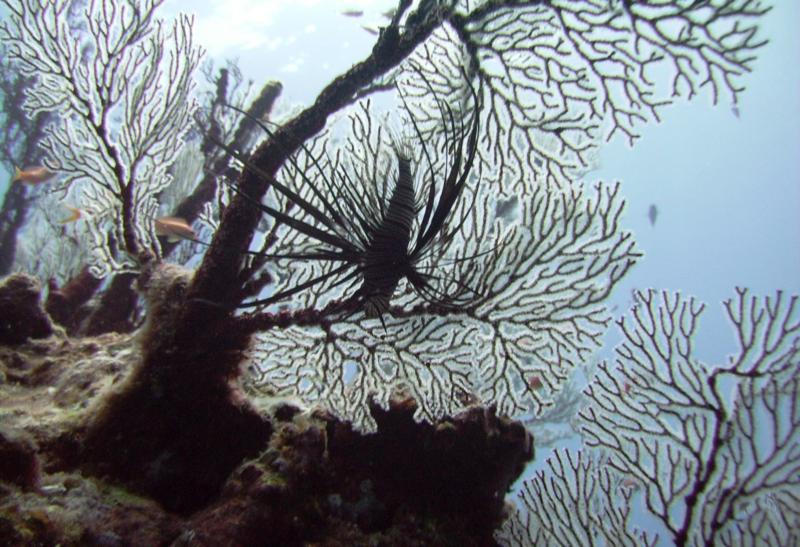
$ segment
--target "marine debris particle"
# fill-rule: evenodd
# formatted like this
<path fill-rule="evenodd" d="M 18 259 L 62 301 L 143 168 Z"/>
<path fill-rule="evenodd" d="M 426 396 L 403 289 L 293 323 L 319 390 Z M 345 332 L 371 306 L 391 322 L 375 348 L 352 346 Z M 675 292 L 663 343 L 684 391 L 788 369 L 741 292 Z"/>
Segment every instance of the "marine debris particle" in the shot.
<path fill-rule="evenodd" d="M 651 204 L 648 210 L 648 218 L 651 225 L 652 226 L 654 226 L 657 220 L 658 214 L 658 209 L 656 205 L 655 204 Z"/>

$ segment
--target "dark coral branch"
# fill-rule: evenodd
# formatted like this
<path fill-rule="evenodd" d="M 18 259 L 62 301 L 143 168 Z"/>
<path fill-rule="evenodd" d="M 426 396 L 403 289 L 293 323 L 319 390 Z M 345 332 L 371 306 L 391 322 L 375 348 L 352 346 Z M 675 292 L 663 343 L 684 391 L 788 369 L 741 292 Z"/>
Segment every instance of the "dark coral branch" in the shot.
<path fill-rule="evenodd" d="M 83 307 L 91 298 L 102 284 L 102 280 L 95 277 L 91 274 L 88 267 L 84 267 L 76 276 L 60 287 L 57 286 L 55 280 L 50 280 L 48 294 L 45 306 L 46 310 L 53 320 L 67 329 L 70 334 L 77 332 L 85 311 Z"/>
<path fill-rule="evenodd" d="M 5 275 L 11 272 L 16 254 L 18 233 L 25 223 L 30 201 L 26 198 L 27 188 L 22 185 L 14 184 L 8 190 L 0 207 L 0 275 Z"/>
<path fill-rule="evenodd" d="M 222 156 L 214 160 L 209 170 L 192 193 L 183 200 L 176 209 L 173 215 L 185 219 L 190 224 L 199 216 L 204 204 L 210 202 L 215 197 L 216 185 L 215 174 L 223 171 L 229 163 L 228 157 Z M 269 114 L 282 89 L 280 82 L 268 82 L 246 112 L 255 119 L 262 119 Z M 238 126 L 230 146 L 241 150 L 256 128 L 255 124 L 249 118 L 245 117 Z M 164 256 L 169 255 L 178 244 L 178 242 L 165 242 L 162 247 Z M 205 150 L 209 145 L 204 141 L 201 149 Z"/>
<path fill-rule="evenodd" d="M 87 335 L 94 336 L 108 332 L 117 332 L 122 333 L 132 331 L 135 325 L 133 319 L 137 306 L 138 296 L 134 289 L 133 284 L 136 278 L 136 274 L 124 273 L 117 273 L 111 283 L 102 295 L 98 306 L 91 315 L 83 333 Z"/>
<path fill-rule="evenodd" d="M 0 79 L 0 96 L 2 96 L 2 122 L 4 131 L 0 137 L 0 160 L 7 166 L 17 165 L 21 167 L 40 164 L 43 154 L 38 144 L 44 136 L 44 129 L 53 119 L 53 115 L 41 113 L 29 119 L 22 108 L 26 91 L 34 82 L 31 78 L 25 77 L 12 70 L 8 63 L 2 63 L 3 70 Z M 28 190 L 24 185 L 14 184 L 6 191 L 0 210 L 0 275 L 5 275 L 11 272 L 15 257 L 17 245 L 17 235 L 25 223 L 30 202 L 27 196 Z"/>
<path fill-rule="evenodd" d="M 321 309 L 307 308 L 296 310 L 283 310 L 275 313 L 264 312 L 239 316 L 232 319 L 235 329 L 250 334 L 269 330 L 275 328 L 285 328 L 291 326 L 320 326 L 324 328 L 330 325 L 335 318 L 349 315 L 360 310 L 362 305 L 357 297 L 343 300 L 334 300 Z M 388 309 L 388 315 L 395 318 L 405 318 L 423 315 L 433 315 L 443 317 L 456 314 L 472 316 L 475 312 L 474 307 L 457 308 L 425 303 L 407 309 L 399 306 L 393 306 Z"/>

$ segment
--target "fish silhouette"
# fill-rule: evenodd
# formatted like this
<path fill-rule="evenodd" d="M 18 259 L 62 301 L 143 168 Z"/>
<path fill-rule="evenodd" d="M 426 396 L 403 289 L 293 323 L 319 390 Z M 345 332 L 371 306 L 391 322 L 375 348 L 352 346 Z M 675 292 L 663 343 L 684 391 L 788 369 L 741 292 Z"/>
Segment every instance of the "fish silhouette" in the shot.
<path fill-rule="evenodd" d="M 51 179 L 55 174 L 46 167 L 42 166 L 28 167 L 24 169 L 15 166 L 15 173 L 11 182 L 19 182 L 33 185 L 45 182 Z"/>
<path fill-rule="evenodd" d="M 654 226 L 656 222 L 658 215 L 658 209 L 656 205 L 652 203 L 649 207 L 648 212 L 648 218 L 650 222 L 651 226 Z"/>
<path fill-rule="evenodd" d="M 185 239 L 195 241 L 197 236 L 192 227 L 190 226 L 184 218 L 166 216 L 155 220 L 155 230 L 157 235 L 167 237 L 169 241 L 176 242 Z"/>

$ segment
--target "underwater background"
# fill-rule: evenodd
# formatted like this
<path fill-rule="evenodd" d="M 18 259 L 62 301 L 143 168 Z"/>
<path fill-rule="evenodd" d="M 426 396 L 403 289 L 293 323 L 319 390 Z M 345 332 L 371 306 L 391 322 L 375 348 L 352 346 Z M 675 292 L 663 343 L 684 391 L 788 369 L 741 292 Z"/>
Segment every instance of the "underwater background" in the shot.
<path fill-rule="evenodd" d="M 735 107 L 722 100 L 715 106 L 707 95 L 689 102 L 679 101 L 665 109 L 661 123 L 646 125 L 633 149 L 620 136 L 601 146 L 599 165 L 584 177 L 588 180 L 621 181 L 627 207 L 621 224 L 632 231 L 646 256 L 617 285 L 608 303 L 618 317 L 634 304 L 632 290 L 649 288 L 678 291 L 708 304 L 694 339 L 697 355 L 708 364 L 723 363 L 734 350 L 734 334 L 720 304 L 733 296 L 735 286 L 749 287 L 754 293 L 768 295 L 779 289 L 791 294 L 800 293 L 800 34 L 795 31 L 800 17 L 800 2 L 777 2 L 762 21 L 761 30 L 770 43 L 760 50 L 752 72 L 742 79 L 746 88 Z M 199 38 L 211 55 L 238 58 L 245 74 L 257 80 L 278 79 L 284 84 L 284 99 L 308 104 L 332 76 L 340 73 L 372 47 L 375 37 L 361 27 L 379 24 L 382 12 L 394 6 L 394 1 L 332 2 L 305 0 L 295 2 L 239 1 L 235 10 L 241 16 L 227 17 L 229 3 L 167 2 L 165 8 L 198 13 Z M 596 360 L 613 359 L 613 348 L 621 341 L 617 329 L 612 325 Z M 524 478 L 543 466 L 549 450 L 540 450 Z M 363 15 L 355 18 L 341 15 L 346 9 L 363 10 Z M 659 211 L 654 223 L 647 213 L 653 204 Z M 580 439 L 564 440 L 565 446 L 579 447 Z"/>
<path fill-rule="evenodd" d="M 800 18 L 800 1 L 775 0 L 773 9 L 762 18 L 761 36 L 770 42 L 758 51 L 752 72 L 742 77 L 743 90 L 736 105 L 727 104 L 725 95 L 717 106 L 705 95 L 688 103 L 681 100 L 662 111 L 662 121 L 640 127 L 641 136 L 632 148 L 619 136 L 600 146 L 596 167 L 584 175 L 584 181 L 621 181 L 621 193 L 628 202 L 621 221 L 623 229 L 631 230 L 644 256 L 615 288 L 607 304 L 617 318 L 637 304 L 633 291 L 648 289 L 678 291 L 707 304 L 694 340 L 695 356 L 710 365 L 724 364 L 735 349 L 735 340 L 721 303 L 735 295 L 734 287 L 748 287 L 755 295 L 772 295 L 778 290 L 800 295 L 800 36 L 795 27 Z M 159 12 L 165 18 L 181 13 L 195 14 L 195 39 L 217 63 L 236 58 L 244 77 L 260 85 L 267 80 L 278 80 L 284 86 L 277 113 L 310 105 L 323 87 L 369 53 L 376 41 L 375 33 L 385 20 L 381 14 L 397 4 L 391 1 L 263 0 L 204 1 L 167 0 Z M 582 444 L 578 435 L 565 435 L 552 446 L 537 449 L 535 457 L 515 486 L 543 468 L 552 448 L 577 448 Z M 613 322 L 592 361 L 612 360 L 621 336 Z M 660 523 L 649 520 L 643 511 L 634 509 L 632 524 L 661 535 Z M 0 164 L 0 193 L 7 191 L 14 166 Z M 582 387 L 588 380 L 579 373 L 575 381 Z"/>

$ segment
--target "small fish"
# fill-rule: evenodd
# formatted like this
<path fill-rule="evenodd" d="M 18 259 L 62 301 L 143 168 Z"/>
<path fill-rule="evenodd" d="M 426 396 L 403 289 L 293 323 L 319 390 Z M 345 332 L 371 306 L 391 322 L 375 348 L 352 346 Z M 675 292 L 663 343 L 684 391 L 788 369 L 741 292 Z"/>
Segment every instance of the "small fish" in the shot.
<path fill-rule="evenodd" d="M 15 173 L 12 182 L 20 182 L 30 184 L 37 184 L 45 182 L 51 179 L 55 174 L 47 168 L 43 166 L 28 167 L 23 170 L 15 166 Z"/>
<path fill-rule="evenodd" d="M 342 15 L 347 17 L 351 17 L 355 18 L 360 17 L 363 15 L 363 11 L 359 10 L 346 10 L 341 12 Z"/>
<path fill-rule="evenodd" d="M 379 30 L 373 27 L 365 25 L 363 25 L 360 27 L 370 34 L 375 36 L 379 35 Z"/>
<path fill-rule="evenodd" d="M 658 209 L 656 205 L 655 204 L 651 204 L 648 210 L 648 218 L 650 222 L 651 226 L 654 226 L 656 222 L 658 215 Z"/>
<path fill-rule="evenodd" d="M 393 19 L 396 13 L 396 9 L 394 8 L 390 8 L 382 13 L 381 15 L 386 18 L 389 19 Z"/>
<path fill-rule="evenodd" d="M 183 239 L 192 240 L 196 240 L 197 234 L 184 218 L 166 216 L 155 220 L 155 230 L 157 235 L 167 237 L 168 241 L 175 242 Z"/>
<path fill-rule="evenodd" d="M 532 390 L 537 391 L 544 387 L 544 385 L 541 379 L 538 375 L 534 374 L 529 377 L 528 382 L 529 386 Z"/>
<path fill-rule="evenodd" d="M 72 207 L 68 205 L 63 206 L 71 212 L 71 213 L 68 217 L 60 221 L 59 220 L 59 224 L 65 225 L 76 221 L 83 217 L 83 211 L 80 209 Z"/>

